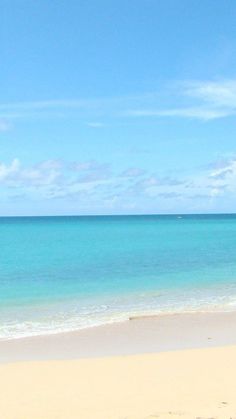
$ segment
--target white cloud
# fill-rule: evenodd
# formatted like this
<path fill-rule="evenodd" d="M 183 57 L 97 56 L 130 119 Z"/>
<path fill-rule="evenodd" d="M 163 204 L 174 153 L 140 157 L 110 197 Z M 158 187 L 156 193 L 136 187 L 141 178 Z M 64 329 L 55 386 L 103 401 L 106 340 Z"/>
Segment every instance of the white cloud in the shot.
<path fill-rule="evenodd" d="M 39 164 L 26 167 L 22 165 L 19 159 L 14 159 L 11 163 L 7 164 L 3 163 L 0 163 L 0 184 L 8 187 L 15 188 L 32 188 L 49 185 L 53 184 L 60 175 L 60 171 L 58 166 L 56 166 L 56 161 L 49 160 Z"/>
<path fill-rule="evenodd" d="M 96 189 L 112 182 L 112 177 L 110 171 L 109 165 L 105 164 L 101 164 L 95 161 L 66 163 L 58 160 L 49 160 L 43 161 L 37 164 L 29 165 L 23 165 L 18 159 L 14 159 L 11 163 L 6 163 L 0 162 L 0 187 L 8 191 L 9 196 L 15 194 L 15 190 L 26 193 L 29 196 L 35 196 L 37 199 L 63 197 L 84 193 L 88 194 Z"/>
<path fill-rule="evenodd" d="M 9 165 L 0 162 L 0 182 L 6 182 L 12 178 L 14 178 L 17 174 L 19 171 L 20 167 L 20 163 L 18 159 L 14 159 Z"/>
<path fill-rule="evenodd" d="M 236 192 L 236 158 L 233 158 L 227 161 L 226 161 L 221 164 L 221 167 L 217 167 L 211 171 L 209 177 L 215 187 L 219 189 L 219 188 L 233 192 Z"/>
<path fill-rule="evenodd" d="M 138 168 L 124 168 L 123 172 L 126 176 L 113 173 L 109 165 L 95 161 L 87 161 L 69 162 L 57 160 L 48 160 L 33 164 L 25 165 L 16 158 L 8 163 L 0 161 L 0 198 L 2 203 L 6 196 L 9 199 L 27 202 L 28 199 L 43 203 L 47 200 L 62 200 L 73 203 L 77 202 L 82 207 L 91 208 L 95 211 L 104 208 L 122 209 L 143 208 L 149 204 L 151 209 L 160 204 L 168 201 L 168 205 L 183 205 L 183 208 L 192 208 L 196 205 L 206 209 L 216 201 L 222 200 L 222 196 L 227 197 L 236 196 L 236 157 L 213 163 L 209 167 L 188 175 L 175 177 L 163 176 Z"/>
<path fill-rule="evenodd" d="M 235 109 L 236 107 L 236 80 L 225 80 L 221 81 L 208 81 L 198 82 L 186 83 L 185 92 L 189 96 L 198 98 L 210 104 L 215 107 Z"/>
<path fill-rule="evenodd" d="M 191 118 L 205 121 L 230 116 L 236 114 L 236 80 L 213 81 L 209 80 L 183 82 L 179 83 L 159 86 L 158 93 L 157 91 L 130 96 L 99 98 L 83 98 L 48 100 L 34 101 L 30 102 L 4 103 L 0 104 L 0 118 L 16 118 L 43 117 L 47 116 L 60 117 L 74 115 L 78 115 L 83 118 L 83 123 L 92 128 L 100 128 L 106 125 L 104 122 L 100 122 L 99 118 L 118 118 L 145 117 Z"/>
<path fill-rule="evenodd" d="M 155 109 L 143 110 L 139 110 L 127 111 L 127 115 L 135 117 L 176 117 L 196 119 L 203 120 L 211 120 L 228 116 L 236 113 L 236 110 L 228 110 L 214 109 L 203 107 L 188 107 L 190 108 L 171 109 L 161 110 Z"/>
<path fill-rule="evenodd" d="M 172 95 L 175 99 L 176 103 L 181 103 L 184 98 L 185 106 L 178 105 L 174 107 L 154 107 L 150 108 L 144 107 L 141 109 L 132 109 L 126 112 L 126 116 L 141 117 L 176 117 L 197 119 L 206 121 L 231 116 L 236 114 L 236 80 L 226 80 L 218 82 L 212 81 L 184 82 L 179 84 L 177 89 L 173 89 Z"/>

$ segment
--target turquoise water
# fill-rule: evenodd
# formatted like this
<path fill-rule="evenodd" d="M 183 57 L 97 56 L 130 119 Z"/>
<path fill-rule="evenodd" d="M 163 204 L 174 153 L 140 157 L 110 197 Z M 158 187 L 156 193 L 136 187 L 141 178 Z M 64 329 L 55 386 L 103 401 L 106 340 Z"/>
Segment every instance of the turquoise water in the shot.
<path fill-rule="evenodd" d="M 127 319 L 130 315 L 193 311 L 236 310 L 236 215 L 173 215 L 167 216 L 43 217 L 0 218 L 0 338 L 5 339 L 32 335 L 52 333 L 70 330 Z"/>

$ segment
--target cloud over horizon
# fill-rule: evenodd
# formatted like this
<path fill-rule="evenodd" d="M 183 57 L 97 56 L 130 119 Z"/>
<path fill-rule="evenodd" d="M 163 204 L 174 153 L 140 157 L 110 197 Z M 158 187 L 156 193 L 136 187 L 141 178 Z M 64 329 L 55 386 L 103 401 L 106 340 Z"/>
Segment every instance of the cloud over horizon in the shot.
<path fill-rule="evenodd" d="M 9 163 L 0 162 L 0 190 L 5 191 L 1 195 L 0 202 L 7 200 L 24 199 L 29 198 L 35 200 L 59 200 L 63 199 L 72 200 L 77 203 L 78 213 L 81 207 L 93 205 L 93 209 L 98 209 L 105 212 L 115 208 L 122 212 L 133 210 L 138 211 L 140 207 L 151 204 L 157 210 L 163 206 L 163 202 L 169 202 L 172 208 L 178 207 L 178 203 L 185 203 L 191 200 L 202 201 L 204 209 L 208 201 L 210 210 L 213 201 L 223 194 L 231 193 L 236 191 L 236 157 L 219 165 L 219 162 L 214 162 L 211 167 L 204 169 L 199 173 L 186 176 L 182 175 L 177 177 L 161 176 L 156 173 L 148 172 L 141 168 L 126 168 L 121 174 L 115 171 L 106 163 L 95 161 L 75 161 L 47 160 L 31 165 L 23 165 L 17 157 Z M 191 205 L 185 207 L 190 209 Z M 130 181 L 127 183 L 127 176 Z"/>

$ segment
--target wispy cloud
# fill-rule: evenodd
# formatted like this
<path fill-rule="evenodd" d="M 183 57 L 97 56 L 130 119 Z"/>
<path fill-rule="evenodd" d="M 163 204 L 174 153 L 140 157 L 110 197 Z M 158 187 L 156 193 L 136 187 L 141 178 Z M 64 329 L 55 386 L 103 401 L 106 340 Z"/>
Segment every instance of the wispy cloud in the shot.
<path fill-rule="evenodd" d="M 184 84 L 184 88 L 185 94 L 189 95 L 189 96 L 198 98 L 210 104 L 215 107 L 219 107 L 234 108 L 236 107 L 236 80 L 225 80 L 221 81 L 214 81 L 192 82 L 188 82 Z"/>
<path fill-rule="evenodd" d="M 231 158 L 231 159 L 221 162 L 221 164 L 216 163 L 215 168 L 213 168 L 213 169 L 209 175 L 209 177 L 213 184 L 215 188 L 216 189 L 223 190 L 227 190 L 234 193 L 236 192 L 236 157 Z"/>
<path fill-rule="evenodd" d="M 20 102 L 4 103 L 0 104 L 0 110 L 27 110 L 36 109 L 40 110 L 42 109 L 63 108 L 80 108 L 85 106 L 92 103 L 91 102 L 91 101 L 86 100 L 70 99 L 65 99 L 67 100 L 61 99 L 63 100 L 49 100 L 33 101 L 23 102 L 25 101 Z"/>
<path fill-rule="evenodd" d="M 112 97 L 57 99 L 26 102 L 4 103 L 0 104 L 0 121 L 7 118 L 52 117 L 79 116 L 83 118 L 83 123 L 92 128 L 102 128 L 106 123 L 106 119 L 111 118 L 119 119 L 130 118 L 188 118 L 205 121 L 228 117 L 236 114 L 236 80 L 210 81 L 203 81 L 186 81 L 175 83 L 164 84 L 154 91 L 130 96 Z"/>
<path fill-rule="evenodd" d="M 175 97 L 175 100 L 177 104 L 175 107 L 166 107 L 164 110 L 163 107 L 157 107 L 137 109 L 132 109 L 127 112 L 127 116 L 140 117 L 176 117 L 197 119 L 206 121 L 231 116 L 236 114 L 236 80 L 227 80 L 216 82 L 209 81 L 187 82 L 178 83 L 172 93 Z M 188 103 L 181 107 L 178 103 L 183 101 Z"/>
<path fill-rule="evenodd" d="M 211 120 L 228 116 L 236 113 L 236 109 L 235 111 L 229 110 L 231 111 L 220 109 L 209 109 L 205 107 L 196 107 L 192 108 L 191 107 L 187 108 L 175 109 L 157 110 L 153 109 L 143 110 L 135 110 L 127 112 L 127 116 L 140 117 L 176 117 L 196 119 L 203 120 Z"/>

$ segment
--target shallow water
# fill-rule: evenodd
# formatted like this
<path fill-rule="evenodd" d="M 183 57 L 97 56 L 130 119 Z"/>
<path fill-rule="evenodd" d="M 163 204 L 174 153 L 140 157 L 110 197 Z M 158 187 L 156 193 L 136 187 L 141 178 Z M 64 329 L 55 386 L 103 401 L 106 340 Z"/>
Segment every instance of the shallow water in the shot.
<path fill-rule="evenodd" d="M 236 309 L 236 215 L 174 215 L 168 216 L 41 217 L 0 218 L 0 338 L 8 338 L 57 332 L 75 329 L 122 320 L 136 314 L 193 311 L 230 311 Z"/>

